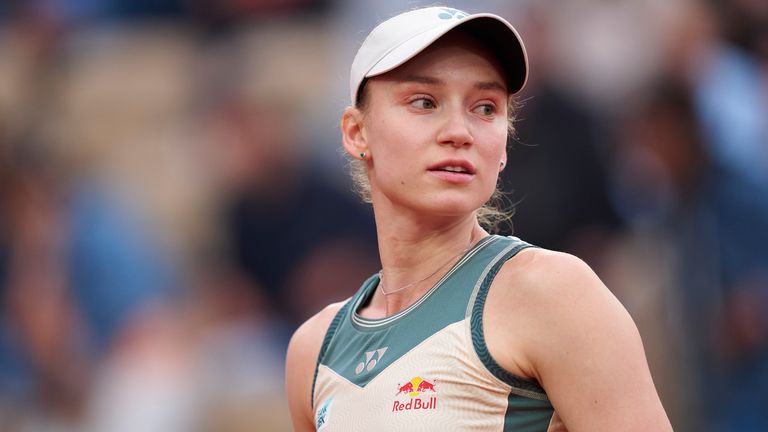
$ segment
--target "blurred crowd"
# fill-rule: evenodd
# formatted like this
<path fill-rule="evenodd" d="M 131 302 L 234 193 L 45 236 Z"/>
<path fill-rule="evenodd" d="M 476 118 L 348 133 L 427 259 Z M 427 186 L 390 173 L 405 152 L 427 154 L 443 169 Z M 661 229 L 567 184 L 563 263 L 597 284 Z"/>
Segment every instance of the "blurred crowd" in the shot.
<path fill-rule="evenodd" d="M 328 303 L 349 297 L 378 266 L 372 210 L 352 194 L 339 141 L 338 119 L 345 105 L 348 67 L 360 40 L 376 23 L 404 9 L 434 3 L 409 0 L 365 1 L 343 0 L 6 0 L 0 4 L 0 430 L 9 432 L 132 431 L 290 431 L 283 387 L 284 350 L 294 328 Z M 532 71 L 500 183 L 515 217 L 499 234 L 514 234 L 540 246 L 571 252 L 586 260 L 629 310 L 641 332 L 656 386 L 677 431 L 768 431 L 768 2 L 760 0 L 571 0 L 466 0 L 451 4 L 469 11 L 491 11 L 507 17 L 526 39 Z"/>

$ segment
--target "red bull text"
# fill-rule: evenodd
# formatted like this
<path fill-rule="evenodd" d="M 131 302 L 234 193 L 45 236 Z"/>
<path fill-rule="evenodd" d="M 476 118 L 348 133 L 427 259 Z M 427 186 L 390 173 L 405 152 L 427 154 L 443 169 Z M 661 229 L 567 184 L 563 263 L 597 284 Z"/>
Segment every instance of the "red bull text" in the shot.
<path fill-rule="evenodd" d="M 434 383 L 419 377 L 415 377 L 404 384 L 398 384 L 396 396 L 402 398 L 405 394 L 409 397 L 406 401 L 395 399 L 391 412 L 398 412 L 416 410 L 432 410 L 437 408 L 437 395 L 432 395 L 428 398 L 419 396 L 426 392 L 437 393 Z"/>

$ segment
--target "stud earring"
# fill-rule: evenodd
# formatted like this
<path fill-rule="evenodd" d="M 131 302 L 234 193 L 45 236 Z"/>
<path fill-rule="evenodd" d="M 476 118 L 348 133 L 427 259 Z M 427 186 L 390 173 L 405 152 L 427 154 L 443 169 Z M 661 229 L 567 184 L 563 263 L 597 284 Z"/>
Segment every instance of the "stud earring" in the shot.
<path fill-rule="evenodd" d="M 366 153 L 364 152 L 360 152 L 359 154 L 360 158 L 364 160 L 366 157 Z"/>
<path fill-rule="evenodd" d="M 504 167 L 505 163 L 505 161 L 503 160 L 501 161 L 500 162 L 500 166 L 503 167 Z"/>

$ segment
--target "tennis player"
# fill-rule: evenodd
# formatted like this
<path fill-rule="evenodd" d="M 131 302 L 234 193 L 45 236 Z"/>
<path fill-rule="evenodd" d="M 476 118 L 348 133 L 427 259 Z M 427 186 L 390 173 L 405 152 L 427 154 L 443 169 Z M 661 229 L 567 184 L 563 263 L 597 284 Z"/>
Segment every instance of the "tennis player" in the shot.
<path fill-rule="evenodd" d="M 638 330 L 624 308 L 585 263 L 573 256 L 534 247 L 517 238 L 490 235 L 481 223 L 493 210 L 488 207 L 507 157 L 506 145 L 514 114 L 513 95 L 523 89 L 528 73 L 527 55 L 519 34 L 504 18 L 490 14 L 471 14 L 447 7 L 430 7 L 402 13 L 376 26 L 364 41 L 352 63 L 350 81 L 351 104 L 340 119 L 344 148 L 353 160 L 353 175 L 374 209 L 382 270 L 364 282 L 357 293 L 346 301 L 328 306 L 301 326 L 292 337 L 287 354 L 287 394 L 296 431 L 643 431 L 672 430 L 652 381 Z"/>

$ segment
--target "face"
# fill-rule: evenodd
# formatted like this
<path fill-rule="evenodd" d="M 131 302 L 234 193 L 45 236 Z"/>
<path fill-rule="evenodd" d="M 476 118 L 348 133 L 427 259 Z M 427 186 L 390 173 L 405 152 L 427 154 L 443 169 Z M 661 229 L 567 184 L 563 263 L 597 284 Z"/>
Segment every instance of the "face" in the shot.
<path fill-rule="evenodd" d="M 442 216 L 454 216 L 473 212 L 487 201 L 495 189 L 501 161 L 505 159 L 508 93 L 500 68 L 489 53 L 465 35 L 449 34 L 397 69 L 369 80 L 366 106 L 360 117 L 360 126 L 354 140 L 349 140 L 345 129 L 345 146 L 354 156 L 365 150 L 373 205 L 390 205 Z M 350 149 L 349 141 L 359 146 Z"/>

